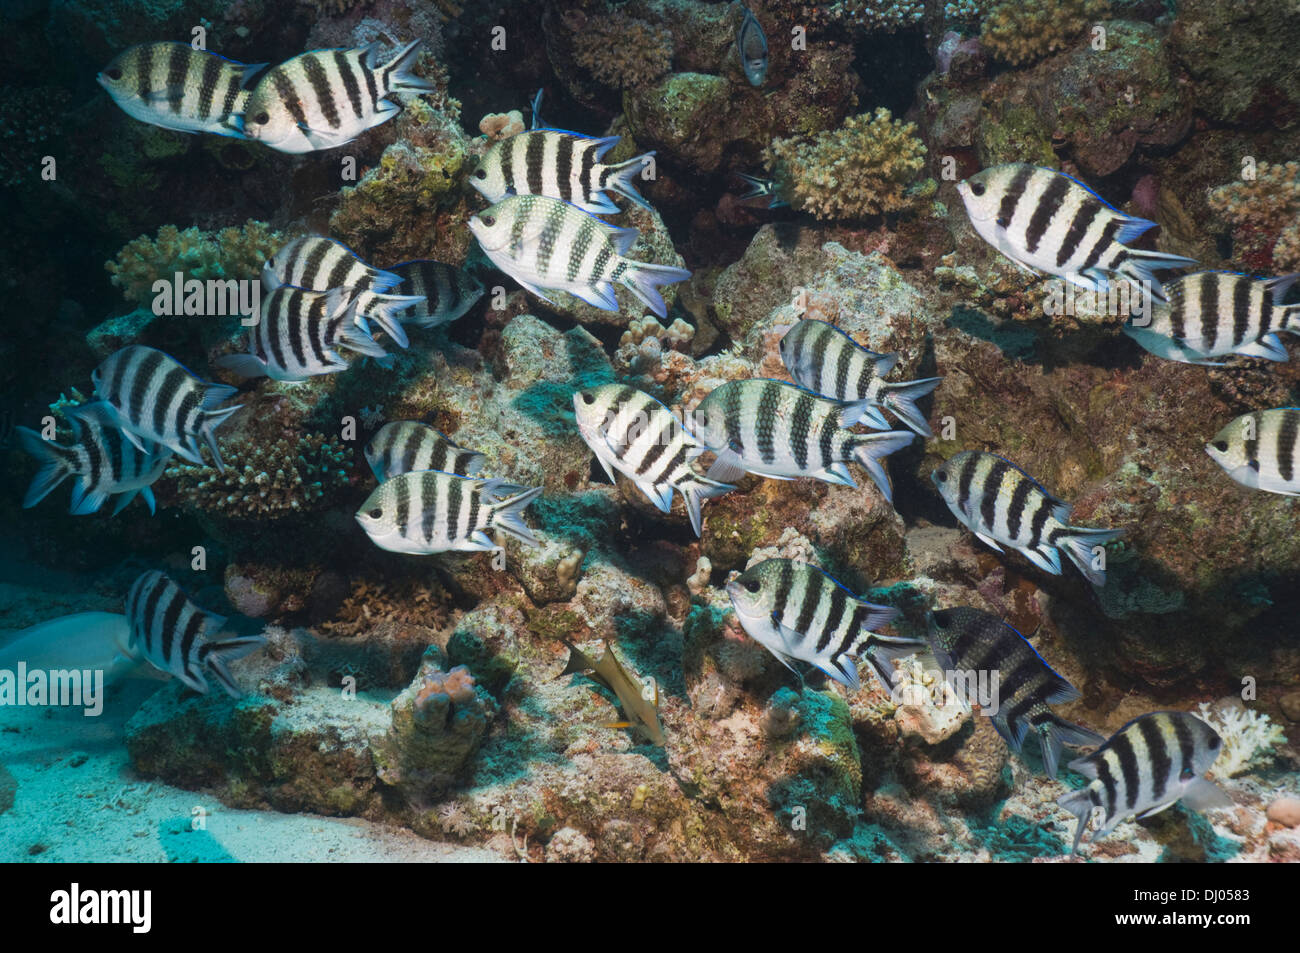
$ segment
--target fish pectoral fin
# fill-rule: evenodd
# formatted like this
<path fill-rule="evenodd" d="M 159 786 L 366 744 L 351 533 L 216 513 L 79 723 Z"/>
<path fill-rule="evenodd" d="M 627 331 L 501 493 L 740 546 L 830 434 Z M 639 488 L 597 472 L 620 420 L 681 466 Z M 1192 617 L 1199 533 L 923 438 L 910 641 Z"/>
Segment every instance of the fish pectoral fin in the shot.
<path fill-rule="evenodd" d="M 352 140 L 353 136 L 346 136 L 330 130 L 322 130 L 311 127 L 303 123 L 299 123 L 298 127 L 310 144 L 316 149 L 327 149 L 336 147 Z"/>
<path fill-rule="evenodd" d="M 158 89 L 152 89 L 140 95 L 141 99 L 151 105 L 158 105 L 167 102 L 173 98 L 183 98 L 186 89 L 183 84 L 165 85 Z"/>
<path fill-rule="evenodd" d="M 732 449 L 726 449 L 717 453 L 716 459 L 707 472 L 707 478 L 724 483 L 732 483 L 744 476 L 747 472 L 746 468 L 742 465 L 740 457 Z"/>
<path fill-rule="evenodd" d="M 1136 816 L 1140 819 L 1145 819 L 1156 815 L 1166 810 L 1174 805 L 1177 801 L 1177 798 L 1158 805 Z"/>
<path fill-rule="evenodd" d="M 527 291 L 533 294 L 540 299 L 554 305 L 554 301 L 544 293 L 542 289 L 536 285 L 519 278 L 518 276 L 512 275 L 519 284 Z"/>
<path fill-rule="evenodd" d="M 996 541 L 987 535 L 977 530 L 973 531 L 980 540 L 993 549 L 998 552 L 1004 552 L 1003 547 Z"/>
<path fill-rule="evenodd" d="M 1220 786 L 1207 778 L 1202 777 L 1194 780 L 1186 788 L 1181 799 L 1185 806 L 1193 810 L 1200 811 L 1228 808 L 1234 806 L 1234 802 Z"/>

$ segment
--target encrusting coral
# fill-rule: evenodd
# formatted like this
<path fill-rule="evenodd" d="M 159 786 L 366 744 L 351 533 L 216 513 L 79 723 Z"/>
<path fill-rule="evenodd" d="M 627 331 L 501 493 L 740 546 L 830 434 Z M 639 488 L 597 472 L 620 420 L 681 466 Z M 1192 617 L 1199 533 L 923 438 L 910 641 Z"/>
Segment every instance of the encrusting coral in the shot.
<path fill-rule="evenodd" d="M 893 119 L 889 110 L 880 107 L 874 114 L 865 113 L 848 118 L 838 129 L 813 136 L 774 140 L 765 157 L 777 180 L 780 193 L 793 207 L 807 211 L 821 219 L 849 219 L 912 208 L 935 191 L 933 180 L 917 183 L 917 177 L 924 167 L 927 148 L 918 137 L 915 124 Z"/>
<path fill-rule="evenodd" d="M 673 53 L 672 32 L 619 12 L 588 16 L 578 11 L 569 11 L 565 16 L 565 22 L 574 32 L 573 56 L 576 62 L 587 70 L 600 82 L 618 88 L 627 88 L 654 82 L 670 70 Z"/>
<path fill-rule="evenodd" d="M 114 260 L 104 263 L 113 284 L 121 288 L 127 301 L 145 302 L 151 299 L 153 283 L 160 278 L 171 279 L 178 270 L 187 278 L 208 279 L 256 279 L 266 260 L 286 242 L 285 235 L 271 229 L 267 223 L 249 219 L 242 227 L 230 227 L 213 232 L 191 227 L 182 231 L 174 225 L 161 226 L 154 240 L 143 234 L 123 247 Z"/>
<path fill-rule="evenodd" d="M 1234 242 L 1233 257 L 1252 270 L 1267 271 L 1275 269 L 1285 271 L 1300 267 L 1300 162 L 1292 161 L 1283 164 L 1262 162 L 1257 163 L 1253 179 L 1228 184 L 1209 191 L 1208 203 L 1219 224 L 1232 229 Z"/>
<path fill-rule="evenodd" d="M 994 7 L 984 20 L 980 38 L 981 45 L 995 58 L 1014 65 L 1029 63 L 1067 48 L 1098 18 L 1106 14 L 1109 9 L 1108 0 L 1011 0 Z"/>
<path fill-rule="evenodd" d="M 507 113 L 493 113 L 484 116 L 479 125 L 480 132 L 484 134 L 490 141 L 499 141 L 513 136 L 524 131 L 525 127 L 523 117 L 519 110 L 512 110 Z"/>

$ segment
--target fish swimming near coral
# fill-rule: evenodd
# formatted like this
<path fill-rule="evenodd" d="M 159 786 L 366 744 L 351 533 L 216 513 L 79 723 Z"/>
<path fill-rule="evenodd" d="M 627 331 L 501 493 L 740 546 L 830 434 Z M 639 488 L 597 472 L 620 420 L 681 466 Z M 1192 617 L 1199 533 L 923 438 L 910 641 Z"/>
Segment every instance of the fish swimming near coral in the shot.
<path fill-rule="evenodd" d="M 1240 416 L 1221 429 L 1205 448 L 1208 455 L 1235 481 L 1247 487 L 1290 496 L 1300 495 L 1300 439 L 1300 408 L 1287 407 L 1254 412 Z"/>
<path fill-rule="evenodd" d="M 436 92 L 435 84 L 417 77 L 412 71 L 422 43 L 418 38 L 400 49 L 387 63 L 378 63 L 380 42 L 353 49 L 325 49 L 306 52 L 270 69 L 260 78 L 247 101 L 242 126 L 243 135 L 284 153 L 304 153 L 335 148 L 349 142 L 367 130 L 388 121 L 401 111 L 401 106 L 386 97 L 399 92 L 424 93 Z"/>
<path fill-rule="evenodd" d="M 576 419 L 580 434 L 599 460 L 612 481 L 616 482 L 615 471 L 621 472 L 634 482 L 644 495 L 663 512 L 670 512 L 674 489 L 682 494 L 692 526 L 699 537 L 702 529 L 701 504 L 703 500 L 727 493 L 736 487 L 700 476 L 691 469 L 689 461 L 706 449 L 679 422 L 669 409 L 649 395 L 621 384 L 608 384 L 576 392 L 573 399 Z"/>
<path fill-rule="evenodd" d="M 834 680 L 855 690 L 861 686 L 855 659 L 867 660 L 886 692 L 893 687 L 892 661 L 926 650 L 923 640 L 883 635 L 875 631 L 898 617 L 899 610 L 860 599 L 819 567 L 790 559 L 772 558 L 752 566 L 725 586 L 743 629 L 795 673 L 794 659 L 816 666 Z"/>
<path fill-rule="evenodd" d="M 780 197 L 777 183 L 773 180 L 760 178 L 737 172 L 733 173 L 750 187 L 749 191 L 739 196 L 742 201 L 755 198 L 770 197 L 770 201 L 767 207 L 771 209 L 784 206 L 788 206 L 788 202 Z"/>
<path fill-rule="evenodd" d="M 1126 247 L 1156 223 L 1119 212 L 1085 186 L 1063 173 L 1022 163 L 1011 163 L 988 168 L 957 185 L 975 232 L 1022 268 L 1057 276 L 1090 291 L 1106 291 L 1110 275 L 1118 275 L 1144 288 L 1149 287 L 1154 300 L 1164 300 L 1162 287 L 1153 272 L 1197 264 L 1195 260 L 1181 256 Z"/>
<path fill-rule="evenodd" d="M 94 401 L 64 411 L 73 424 L 75 442 L 68 446 L 45 440 L 37 432 L 25 427 L 16 428 L 23 448 L 42 465 L 23 501 L 24 508 L 35 506 L 67 477 L 76 476 L 72 492 L 70 511 L 73 515 L 85 515 L 97 512 L 111 494 L 118 496 L 112 515 L 117 514 L 139 494 L 153 515 L 156 501 L 150 487 L 162 473 L 173 451 L 146 439 L 144 451 L 138 449 L 117 424 L 117 415 L 105 401 Z"/>
<path fill-rule="evenodd" d="M 968 607 L 955 607 L 930 613 L 928 639 L 935 658 L 959 697 L 968 705 L 979 700 L 971 695 L 971 682 L 958 677 L 970 673 L 998 673 L 996 709 L 990 716 L 995 729 L 1013 751 L 1019 752 L 1030 727 L 1040 742 L 1044 767 L 1049 777 L 1056 779 L 1062 746 L 1090 746 L 1103 744 L 1105 737 L 1059 718 L 1049 706 L 1079 699 L 1079 691 L 1049 666 L 1019 631 L 991 613 Z"/>
<path fill-rule="evenodd" d="M 915 435 L 907 431 L 860 434 L 847 429 L 861 422 L 874 409 L 867 400 L 851 403 L 829 400 L 795 385 L 775 380 L 751 379 L 728 382 L 707 395 L 687 419 L 699 440 L 718 456 L 707 475 L 717 481 L 732 481 L 747 471 L 779 479 L 809 477 L 831 483 L 857 487 L 846 463 L 851 460 L 865 468 L 887 501 L 892 501 L 892 486 L 881 462 L 885 456 L 913 443 Z"/>
<path fill-rule="evenodd" d="M 499 529 L 530 545 L 539 545 L 537 540 L 522 519 L 522 511 L 543 492 L 542 486 L 528 489 L 504 500 L 499 494 L 521 489 L 498 479 L 484 480 L 430 470 L 393 475 L 374 490 L 356 514 L 356 519 L 377 546 L 395 552 L 420 555 L 451 551 L 494 551 L 500 548 L 488 534 L 488 530 Z"/>
<path fill-rule="evenodd" d="M 667 309 L 657 287 L 685 280 L 691 272 L 677 267 L 638 262 L 624 257 L 637 238 L 637 229 L 614 227 L 559 199 L 532 195 L 517 195 L 508 197 L 470 219 L 470 228 L 489 260 L 527 290 L 549 302 L 544 290 L 565 291 L 602 310 L 619 311 L 613 285 L 622 284 L 659 317 L 665 317 Z"/>
<path fill-rule="evenodd" d="M 227 662 L 241 658 L 265 644 L 263 636 L 236 636 L 216 638 L 225 623 L 225 618 L 205 610 L 193 603 L 182 589 L 161 571 L 149 571 L 138 577 L 129 591 L 126 600 L 126 615 L 131 628 L 129 648 L 139 653 L 158 670 L 174 677 L 196 692 L 206 694 L 209 687 L 206 676 L 211 674 L 231 697 L 239 698 L 241 692 L 227 667 Z"/>
<path fill-rule="evenodd" d="M 248 65 L 178 42 L 155 42 L 134 46 L 120 54 L 98 75 L 97 80 L 119 107 L 136 119 L 160 127 L 188 133 L 205 133 L 242 138 L 242 115 L 250 87 L 267 64 Z"/>
<path fill-rule="evenodd" d="M 511 194 L 543 195 L 570 203 L 590 214 L 615 214 L 620 210 L 605 193 L 612 190 L 645 209 L 650 208 L 634 184 L 654 151 L 614 164 L 605 164 L 601 160 L 621 137 L 591 138 L 563 130 L 543 129 L 520 133 L 493 144 L 470 176 L 469 183 L 491 203 L 497 203 Z"/>
<path fill-rule="evenodd" d="M 1091 780 L 1085 787 L 1058 798 L 1058 804 L 1078 819 L 1072 850 L 1077 851 L 1085 829 L 1098 807 L 1103 811 L 1103 825 L 1092 840 L 1108 835 L 1123 819 L 1134 816 L 1149 817 L 1181 801 L 1188 808 L 1199 811 L 1230 807 L 1233 801 L 1215 783 L 1204 777 L 1224 748 L 1221 737 L 1209 724 L 1186 712 L 1166 711 L 1145 714 L 1129 722 L 1093 753 L 1069 763 L 1069 767 Z"/>
<path fill-rule="evenodd" d="M 401 279 L 392 290 L 395 294 L 419 297 L 423 300 L 403 310 L 399 318 L 402 323 L 428 329 L 449 323 L 463 316 L 484 294 L 484 286 L 475 276 L 465 269 L 430 260 L 416 260 L 392 266 L 391 271 Z"/>
<path fill-rule="evenodd" d="M 133 345 L 118 350 L 102 362 L 92 374 L 96 395 L 112 407 L 112 416 L 138 450 L 149 454 L 148 442 L 161 444 L 189 462 L 202 465 L 198 439 L 204 438 L 212 453 L 214 464 L 220 473 L 225 470 L 215 435 L 216 428 L 243 405 L 218 408 L 238 391 L 233 386 L 209 383 L 198 378 L 167 354 L 149 347 Z"/>
<path fill-rule="evenodd" d="M 1283 362 L 1289 357 L 1277 336 L 1279 332 L 1300 333 L 1300 305 L 1285 306 L 1281 302 L 1300 274 L 1265 280 L 1228 272 L 1202 272 L 1171 280 L 1165 287 L 1169 304 L 1153 307 L 1148 325 L 1140 326 L 1130 319 L 1122 330 L 1150 352 L 1162 358 L 1187 363 L 1220 366 L 1213 358 L 1236 354 Z"/>
<path fill-rule="evenodd" d="M 1041 569 L 1054 575 L 1061 575 L 1060 552 L 1064 552 L 1092 584 L 1104 585 L 1104 569 L 1097 566 L 1095 549 L 1120 536 L 1123 530 L 1090 529 L 1069 525 L 1071 506 L 1055 497 L 1021 469 L 996 454 L 964 450 L 931 473 L 934 484 L 954 515 L 982 541 L 1000 553 L 1004 545 L 1014 548 Z"/>
<path fill-rule="evenodd" d="M 744 74 L 751 85 L 757 87 L 763 84 L 769 66 L 768 43 L 761 26 L 751 10 L 747 7 L 742 7 L 743 11 L 742 21 L 737 33 L 736 46 Z"/>
<path fill-rule="evenodd" d="M 388 354 L 356 320 L 357 298 L 350 289 L 337 289 L 327 292 L 310 291 L 288 285 L 281 285 L 263 298 L 259 322 L 248 334 L 249 352 L 222 356 L 214 363 L 246 378 L 266 376 L 278 381 L 300 382 L 312 377 L 335 373 L 347 369 L 348 363 L 335 348 L 343 347 L 368 356 L 382 358 Z"/>
<path fill-rule="evenodd" d="M 782 359 L 794 380 L 802 386 L 829 399 L 850 402 L 866 401 L 872 407 L 861 420 L 869 427 L 889 430 L 890 424 L 876 408 L 888 409 L 917 434 L 928 437 L 933 433 L 915 401 L 935 390 L 942 378 L 936 377 L 889 384 L 882 379 L 896 364 L 899 355 L 873 352 L 858 344 L 845 332 L 824 321 L 804 318 L 797 323 L 781 339 L 778 346 Z"/>
<path fill-rule="evenodd" d="M 377 480 L 381 483 L 390 478 L 405 473 L 426 470 L 435 470 L 462 476 L 476 476 L 483 467 L 485 460 L 483 454 L 462 448 L 436 429 L 418 421 L 392 421 L 380 428 L 365 447 L 365 455 Z"/>
<path fill-rule="evenodd" d="M 616 696 L 627 720 L 605 726 L 615 728 L 630 728 L 644 735 L 653 745 L 664 746 L 668 740 L 658 717 L 659 693 L 655 684 L 653 698 L 646 698 L 646 686 L 631 674 L 618 660 L 607 641 L 601 658 L 595 659 L 583 652 L 567 640 L 563 640 L 570 652 L 569 659 L 560 676 L 576 673 L 586 675 L 601 684 Z"/>

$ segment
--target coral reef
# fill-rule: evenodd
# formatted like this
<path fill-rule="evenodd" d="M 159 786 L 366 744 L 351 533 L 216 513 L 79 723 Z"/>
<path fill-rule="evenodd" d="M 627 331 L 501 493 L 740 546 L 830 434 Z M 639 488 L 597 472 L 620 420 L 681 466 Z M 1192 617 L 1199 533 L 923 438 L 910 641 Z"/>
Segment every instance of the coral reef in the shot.
<path fill-rule="evenodd" d="M 480 132 L 486 136 L 489 141 L 498 141 L 509 138 L 524 131 L 526 127 L 521 111 L 513 110 L 507 113 L 495 113 L 484 116 L 479 125 Z"/>
<path fill-rule="evenodd" d="M 1205 701 L 1198 706 L 1196 714 L 1214 728 L 1223 740 L 1223 750 L 1211 771 L 1216 777 L 1231 778 L 1258 769 L 1272 762 L 1274 748 L 1287 742 L 1280 727 L 1272 723 L 1268 715 L 1246 707 L 1234 698 L 1214 705 Z"/>
<path fill-rule="evenodd" d="M 1108 0 L 1011 0 L 997 4 L 984 16 L 980 37 L 981 45 L 996 58 L 1015 65 L 1025 64 L 1065 49 L 1080 37 L 1087 28 L 1109 11 Z"/>
<path fill-rule="evenodd" d="M 1233 257 L 1251 270 L 1264 273 L 1290 271 L 1300 267 L 1300 162 L 1270 163 L 1261 161 L 1257 164 L 1252 178 L 1223 185 L 1210 191 L 1208 201 L 1217 226 L 1230 230 L 1234 242 Z"/>
<path fill-rule="evenodd" d="M 638 86 L 653 82 L 670 70 L 673 57 L 672 33 L 617 10 L 590 16 L 579 10 L 572 10 L 563 15 L 567 26 L 574 34 L 573 54 L 575 61 L 600 82 L 619 89 Z"/>
<path fill-rule="evenodd" d="M 178 270 L 188 278 L 204 280 L 211 278 L 257 279 L 266 260 L 286 242 L 286 237 L 263 222 L 250 220 L 240 227 L 231 227 L 212 232 L 193 227 L 182 230 L 173 225 L 162 225 L 154 240 L 142 235 L 122 248 L 114 260 L 104 263 L 113 284 L 122 289 L 123 296 L 129 301 L 146 302 L 153 299 L 152 285 L 160 278 L 171 279 Z"/>

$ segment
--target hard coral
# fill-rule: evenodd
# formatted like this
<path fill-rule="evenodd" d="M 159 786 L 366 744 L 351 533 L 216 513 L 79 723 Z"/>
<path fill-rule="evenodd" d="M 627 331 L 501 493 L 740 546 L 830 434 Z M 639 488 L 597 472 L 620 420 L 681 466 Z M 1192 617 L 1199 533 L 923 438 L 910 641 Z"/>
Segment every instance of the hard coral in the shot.
<path fill-rule="evenodd" d="M 266 260 L 286 242 L 285 235 L 270 229 L 268 224 L 250 219 L 240 228 L 230 227 L 213 232 L 191 227 L 182 231 L 172 224 L 160 227 L 155 240 L 143 235 L 130 242 L 119 251 L 115 260 L 104 263 L 113 284 L 123 289 L 123 296 L 130 301 L 147 301 L 151 299 L 153 283 L 160 278 L 170 279 L 177 270 L 189 278 L 206 279 L 215 278 L 254 279 L 258 277 Z"/>
<path fill-rule="evenodd" d="M 644 85 L 655 81 L 670 70 L 673 54 L 672 33 L 667 30 L 619 12 L 611 12 L 601 15 L 587 16 L 579 11 L 569 11 L 563 21 L 574 30 L 573 56 L 576 62 L 591 73 L 597 81 L 619 89 Z"/>
<path fill-rule="evenodd" d="M 1251 270 L 1266 272 L 1272 270 L 1287 271 L 1300 266 L 1300 162 L 1292 161 L 1283 164 L 1258 162 L 1253 179 L 1231 183 L 1211 190 L 1207 201 L 1220 227 L 1231 228 L 1234 241 L 1234 258 Z"/>
<path fill-rule="evenodd" d="M 926 148 L 916 134 L 916 125 L 893 119 L 888 109 L 880 108 L 872 115 L 864 113 L 847 119 L 839 129 L 807 137 L 774 140 L 765 156 L 777 179 L 779 188 L 792 206 L 805 210 L 822 219 L 849 219 L 889 212 L 897 212 L 912 208 L 927 192 L 933 193 L 933 182 L 917 183 L 917 176 L 924 167 Z"/>
<path fill-rule="evenodd" d="M 981 45 L 995 58 L 1016 65 L 1032 62 L 1066 48 L 1078 38 L 1090 24 L 1109 11 L 1108 0 L 1011 0 L 995 7 L 984 20 L 981 35 Z"/>
<path fill-rule="evenodd" d="M 1287 742 L 1280 727 L 1272 723 L 1267 715 L 1247 708 L 1234 701 L 1213 706 L 1209 703 L 1201 703 L 1195 713 L 1218 732 L 1223 741 L 1223 751 L 1212 769 L 1214 775 L 1221 778 L 1232 777 L 1272 762 L 1274 748 Z"/>

